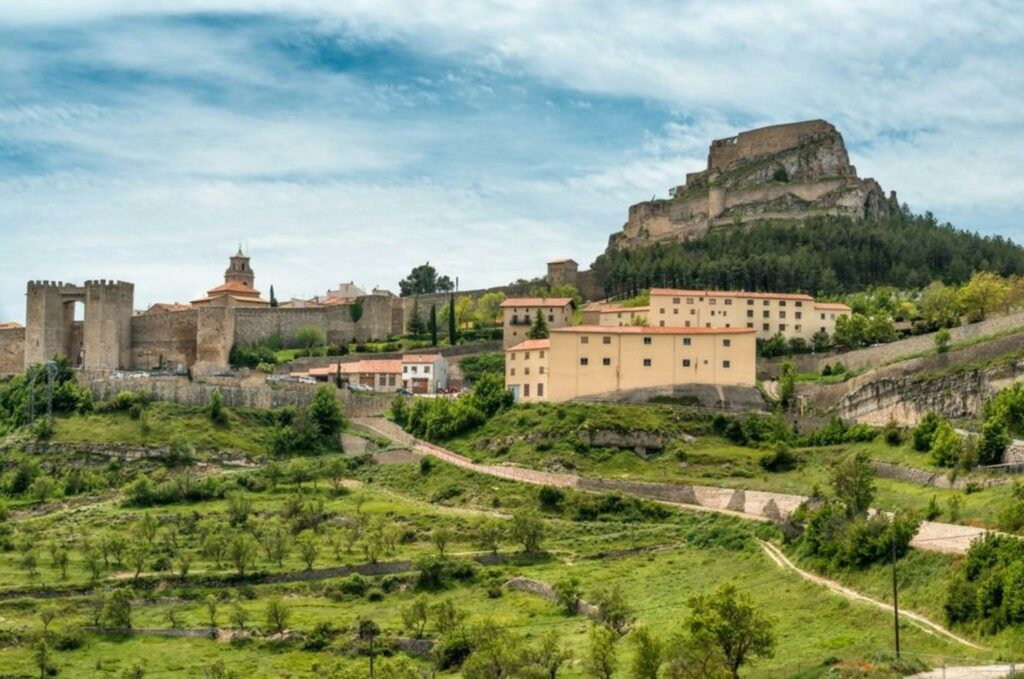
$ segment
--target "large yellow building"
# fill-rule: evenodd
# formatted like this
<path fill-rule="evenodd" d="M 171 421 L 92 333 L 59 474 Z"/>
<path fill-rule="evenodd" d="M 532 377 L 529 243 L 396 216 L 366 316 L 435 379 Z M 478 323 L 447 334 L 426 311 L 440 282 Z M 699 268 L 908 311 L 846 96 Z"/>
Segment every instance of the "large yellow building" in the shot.
<path fill-rule="evenodd" d="M 685 290 L 654 288 L 650 292 L 649 324 L 661 327 L 710 328 L 742 328 L 754 330 L 758 339 L 767 339 L 780 332 L 786 339 L 799 338 L 810 341 L 815 333 L 823 331 L 830 336 L 834 333 L 837 317 L 851 315 L 851 309 L 846 304 L 818 302 L 810 295 L 748 292 Z"/>
<path fill-rule="evenodd" d="M 588 325 L 553 329 L 545 345 L 543 340 L 516 345 L 506 350 L 506 383 L 520 401 L 565 401 L 583 397 L 646 389 L 657 390 L 693 384 L 753 387 L 755 382 L 755 332 L 747 328 L 726 328 L 618 326 L 612 327 Z"/>

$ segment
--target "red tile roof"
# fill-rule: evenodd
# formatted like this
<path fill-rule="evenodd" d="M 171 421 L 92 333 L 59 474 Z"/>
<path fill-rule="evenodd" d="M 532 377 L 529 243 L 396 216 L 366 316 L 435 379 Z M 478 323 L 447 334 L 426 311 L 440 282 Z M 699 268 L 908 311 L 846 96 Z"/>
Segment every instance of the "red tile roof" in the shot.
<path fill-rule="evenodd" d="M 533 339 L 524 341 L 505 350 L 506 352 L 513 351 L 542 350 L 550 348 L 550 339 Z"/>
<path fill-rule="evenodd" d="M 701 290 L 694 290 L 659 288 L 652 288 L 650 292 L 651 297 L 658 296 L 723 297 L 731 297 L 765 299 L 778 299 L 808 301 L 813 301 L 813 297 L 806 294 L 772 293 L 756 292 Z"/>
<path fill-rule="evenodd" d="M 572 298 L 508 298 L 501 305 L 502 308 L 515 307 L 562 307 L 572 304 Z"/>
<path fill-rule="evenodd" d="M 340 373 L 344 375 L 357 374 L 401 373 L 401 361 L 396 359 L 392 360 L 382 359 L 368 359 L 340 364 Z M 332 376 L 338 374 L 339 370 L 337 363 L 323 367 L 312 368 L 306 373 L 293 373 L 293 375 L 307 374 L 314 377 Z"/>
<path fill-rule="evenodd" d="M 848 305 L 841 303 L 837 303 L 821 302 L 814 305 L 814 309 L 821 309 L 843 311 L 851 311 L 851 309 Z"/>
<path fill-rule="evenodd" d="M 211 296 L 217 293 L 235 293 L 256 296 L 260 295 L 260 292 L 242 283 L 233 281 L 231 282 L 225 283 L 207 291 L 207 294 Z"/>
<path fill-rule="evenodd" d="M 564 327 L 550 330 L 551 333 L 603 334 L 629 334 L 652 335 L 656 334 L 677 335 L 724 334 L 751 334 L 755 332 L 753 328 L 697 327 L 663 327 L 641 326 L 617 326 L 579 325 L 581 326 Z"/>
<path fill-rule="evenodd" d="M 0 330 L 20 329 L 24 326 L 16 322 L 0 322 Z"/>
<path fill-rule="evenodd" d="M 433 363 L 441 358 L 441 354 L 408 354 L 402 356 L 401 363 Z"/>

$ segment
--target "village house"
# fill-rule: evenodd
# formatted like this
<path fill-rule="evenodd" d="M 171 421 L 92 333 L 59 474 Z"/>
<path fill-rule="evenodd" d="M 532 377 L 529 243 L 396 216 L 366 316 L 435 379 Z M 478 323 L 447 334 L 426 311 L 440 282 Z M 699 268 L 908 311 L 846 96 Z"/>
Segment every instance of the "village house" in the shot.
<path fill-rule="evenodd" d="M 549 339 L 535 339 L 522 342 L 506 350 L 506 385 L 512 391 L 516 401 L 527 402 L 547 401 L 547 376 L 548 354 L 551 343 Z"/>
<path fill-rule="evenodd" d="M 435 394 L 448 388 L 448 361 L 440 354 L 407 354 L 402 357 L 402 386 L 415 394 Z"/>
<path fill-rule="evenodd" d="M 820 331 L 832 336 L 837 318 L 851 315 L 851 308 L 845 304 L 818 302 L 808 294 L 794 294 L 672 289 L 655 288 L 651 290 L 648 323 L 658 327 L 713 328 L 744 328 L 754 330 L 758 339 L 768 339 L 780 332 L 787 339 L 800 338 L 809 342 L 814 335 Z"/>
<path fill-rule="evenodd" d="M 568 326 L 572 324 L 573 308 L 573 299 L 567 298 L 508 298 L 502 304 L 504 331 L 503 335 L 504 341 L 502 346 L 506 349 L 527 339 L 531 327 L 535 321 L 538 311 L 543 317 L 549 330 Z"/>
<path fill-rule="evenodd" d="M 376 391 L 393 392 L 402 387 L 402 361 L 398 359 L 367 359 L 357 361 L 330 365 L 318 368 L 313 368 L 304 372 L 291 372 L 292 377 L 311 377 L 324 382 L 339 378 L 343 384 L 354 385 L 361 385 Z"/>

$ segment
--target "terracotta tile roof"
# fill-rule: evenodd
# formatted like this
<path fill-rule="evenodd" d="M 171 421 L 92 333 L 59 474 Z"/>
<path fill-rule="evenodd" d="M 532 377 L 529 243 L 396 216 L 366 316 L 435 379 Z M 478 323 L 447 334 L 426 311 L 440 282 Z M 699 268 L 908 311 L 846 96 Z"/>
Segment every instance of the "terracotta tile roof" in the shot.
<path fill-rule="evenodd" d="M 669 335 L 735 334 L 752 334 L 756 331 L 752 328 L 698 327 L 663 327 L 641 326 L 615 326 L 581 325 L 552 329 L 550 333 L 603 334 L 610 335 L 614 334 Z"/>
<path fill-rule="evenodd" d="M 515 307 L 563 307 L 573 303 L 572 298 L 508 298 L 501 305 L 502 308 Z"/>
<path fill-rule="evenodd" d="M 814 308 L 817 309 L 834 310 L 841 311 L 851 311 L 851 307 L 847 305 L 842 303 L 837 303 L 822 302 L 814 304 Z"/>
<path fill-rule="evenodd" d="M 650 306 L 644 306 L 630 307 L 611 305 L 607 305 L 600 309 L 600 313 L 621 313 L 628 312 L 632 313 L 643 312 L 650 312 Z"/>
<path fill-rule="evenodd" d="M 515 351 L 542 350 L 550 348 L 550 339 L 533 339 L 524 341 L 505 350 L 506 352 Z"/>
<path fill-rule="evenodd" d="M 806 294 L 775 293 L 732 291 L 698 290 L 694 290 L 659 288 L 652 288 L 650 292 L 651 297 L 657 296 L 720 297 L 730 297 L 764 299 L 775 299 L 813 301 L 813 297 Z"/>
<path fill-rule="evenodd" d="M 259 296 L 260 292 L 242 283 L 233 281 L 225 283 L 207 291 L 207 295 L 212 296 L 218 293 L 237 293 L 246 295 Z"/>
<path fill-rule="evenodd" d="M 396 359 L 392 360 L 382 359 L 369 359 L 352 362 L 341 363 L 340 373 L 344 375 L 357 374 L 401 373 L 401 361 Z M 308 375 L 312 377 L 335 376 L 339 371 L 337 363 L 323 367 L 311 368 L 307 373 L 291 373 L 295 376 Z"/>
<path fill-rule="evenodd" d="M 438 360 L 442 357 L 441 354 L 408 354 L 402 356 L 401 361 L 403 363 L 432 363 Z"/>

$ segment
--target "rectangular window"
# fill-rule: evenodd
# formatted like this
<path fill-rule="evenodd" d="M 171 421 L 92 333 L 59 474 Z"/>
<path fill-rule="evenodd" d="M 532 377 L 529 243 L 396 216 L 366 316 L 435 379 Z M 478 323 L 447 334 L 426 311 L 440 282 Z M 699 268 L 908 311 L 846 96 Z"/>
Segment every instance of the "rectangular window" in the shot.
<path fill-rule="evenodd" d="M 821 313 L 821 320 L 825 320 L 826 319 L 826 315 L 825 313 Z"/>
<path fill-rule="evenodd" d="M 690 314 L 691 315 L 695 315 L 696 311 L 695 309 L 691 309 Z"/>
<path fill-rule="evenodd" d="M 691 346 L 691 339 L 693 338 L 685 337 L 682 340 L 682 345 L 685 346 Z"/>
<path fill-rule="evenodd" d="M 680 304 L 680 298 L 678 297 L 674 297 L 673 300 L 673 304 L 677 304 L 676 305 Z"/>
<path fill-rule="evenodd" d="M 516 370 L 513 366 L 513 368 L 510 368 L 510 374 L 511 376 L 515 376 L 516 372 Z"/>
<path fill-rule="evenodd" d="M 539 354 L 539 358 L 543 359 L 545 357 L 545 353 L 544 351 L 540 351 Z"/>
<path fill-rule="evenodd" d="M 795 313 L 795 318 L 799 320 L 800 319 L 802 318 L 802 312 L 798 311 L 796 312 Z"/>
<path fill-rule="evenodd" d="M 709 304 L 711 305 L 715 305 L 717 304 L 717 300 L 714 298 L 710 298 L 709 300 Z"/>
<path fill-rule="evenodd" d="M 685 322 L 685 327 L 691 327 L 691 323 L 689 320 Z"/>
<path fill-rule="evenodd" d="M 683 359 L 682 362 L 682 366 L 685 367 L 691 367 L 691 360 L 689 359 Z"/>
<path fill-rule="evenodd" d="M 732 299 L 728 298 L 724 300 L 725 305 L 732 305 Z"/>
<path fill-rule="evenodd" d="M 408 366 L 403 366 L 403 373 L 407 373 L 408 371 Z M 513 353 L 513 357 L 514 359 L 514 355 Z"/>
<path fill-rule="evenodd" d="M 786 301 L 784 300 L 779 300 L 779 306 L 781 307 L 785 307 L 786 305 Z"/>
<path fill-rule="evenodd" d="M 524 368 L 524 370 L 523 374 L 525 375 L 529 375 L 530 373 L 530 367 L 528 366 Z"/>
<path fill-rule="evenodd" d="M 545 374 L 545 366 L 539 366 L 539 370 L 538 368 L 539 374 Z"/>
<path fill-rule="evenodd" d="M 663 320 L 659 322 L 659 327 L 665 327 L 665 321 Z"/>
<path fill-rule="evenodd" d="M 523 396 L 525 397 L 529 397 L 530 395 L 530 385 L 528 384 L 524 384 L 523 387 Z"/>
<path fill-rule="evenodd" d="M 694 304 L 694 299 L 692 298 L 687 298 L 686 301 L 687 304 L 690 305 Z"/>
<path fill-rule="evenodd" d="M 612 343 L 611 342 L 611 337 L 609 336 L 604 336 L 602 339 L 603 344 L 607 345 Z"/>
<path fill-rule="evenodd" d="M 747 316 L 748 318 L 752 318 L 754 317 L 754 313 L 753 310 L 747 310 Z"/>
<path fill-rule="evenodd" d="M 779 318 L 781 319 L 785 319 L 786 317 L 786 311 L 779 311 Z"/>
<path fill-rule="evenodd" d="M 643 344 L 646 345 L 651 345 L 652 341 L 652 337 L 644 337 L 643 340 Z"/>
<path fill-rule="evenodd" d="M 763 331 L 767 331 L 766 332 L 770 330 L 770 324 L 766 323 L 764 323 L 762 327 Z"/>
<path fill-rule="evenodd" d="M 580 365 L 583 366 L 587 366 L 588 364 L 588 358 L 586 357 L 581 357 L 580 360 Z"/>
<path fill-rule="evenodd" d="M 643 359 L 643 366 L 646 367 L 651 367 L 652 363 L 651 359 Z"/>
<path fill-rule="evenodd" d="M 764 300 L 763 301 L 763 306 L 768 306 L 770 305 L 770 301 L 766 299 Z"/>
<path fill-rule="evenodd" d="M 729 339 L 723 339 L 723 346 L 726 347 L 730 347 L 731 345 L 731 340 Z"/>
<path fill-rule="evenodd" d="M 606 357 L 602 359 L 602 365 L 606 366 L 610 366 L 611 364 L 611 359 L 607 357 Z"/>
<path fill-rule="evenodd" d="M 588 344 L 589 342 L 589 337 L 583 335 L 580 339 L 580 343 L 583 344 Z"/>
<path fill-rule="evenodd" d="M 549 314 L 548 317 L 548 321 L 550 322 L 554 322 L 554 316 L 553 314 Z"/>
<path fill-rule="evenodd" d="M 544 384 L 542 383 L 538 383 L 537 386 L 537 397 L 543 397 L 544 395 Z"/>
<path fill-rule="evenodd" d="M 794 326 L 795 331 L 800 332 L 802 329 L 802 325 L 798 324 Z"/>
<path fill-rule="evenodd" d="M 748 299 L 747 301 L 747 305 L 749 306 L 753 306 L 754 304 L 754 300 L 752 299 Z"/>
<path fill-rule="evenodd" d="M 779 323 L 779 330 L 780 332 L 784 332 L 786 329 L 786 324 Z"/>
<path fill-rule="evenodd" d="M 525 360 L 529 360 L 530 356 L 530 351 L 529 353 L 528 351 L 524 353 L 524 358 Z"/>
<path fill-rule="evenodd" d="M 764 319 L 765 318 L 769 318 L 770 316 L 770 311 L 768 310 L 764 310 L 762 315 Z"/>
<path fill-rule="evenodd" d="M 802 307 L 802 301 L 796 301 L 795 304 L 795 306 L 800 307 Z"/>
<path fill-rule="evenodd" d="M 712 327 L 710 322 L 707 322 L 705 325 L 706 328 L 710 328 Z"/>
<path fill-rule="evenodd" d="M 748 322 L 746 325 L 746 327 L 751 329 L 754 328 L 754 324 L 752 322 Z"/>
<path fill-rule="evenodd" d="M 723 360 L 723 368 L 727 369 L 731 367 L 731 362 L 728 360 Z"/>
<path fill-rule="evenodd" d="M 673 311 L 674 315 L 678 315 L 679 310 L 677 309 L 679 308 L 674 308 Z"/>

